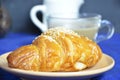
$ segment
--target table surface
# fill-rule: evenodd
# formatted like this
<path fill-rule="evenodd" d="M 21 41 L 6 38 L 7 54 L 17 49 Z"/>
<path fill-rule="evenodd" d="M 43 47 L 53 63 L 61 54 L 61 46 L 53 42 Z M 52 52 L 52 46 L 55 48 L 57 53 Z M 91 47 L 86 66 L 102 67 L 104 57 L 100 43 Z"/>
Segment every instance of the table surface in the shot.
<path fill-rule="evenodd" d="M 115 33 L 111 39 L 104 41 L 103 41 L 97 44 L 101 47 L 101 48 L 103 52 L 109 55 L 114 58 L 115 62 L 115 66 L 110 70 L 98 76 L 91 79 L 92 80 L 120 80 L 120 75 L 119 77 L 120 73 L 120 35 L 119 33 Z M 14 50 L 19 47 L 24 45 L 31 44 L 32 40 L 37 36 L 36 34 L 32 34 L 20 33 L 11 33 L 7 34 L 4 38 L 0 38 L 0 55 L 1 55 L 7 52 Z M 20 80 L 20 78 L 16 76 L 1 69 L 0 70 L 0 80 Z"/>

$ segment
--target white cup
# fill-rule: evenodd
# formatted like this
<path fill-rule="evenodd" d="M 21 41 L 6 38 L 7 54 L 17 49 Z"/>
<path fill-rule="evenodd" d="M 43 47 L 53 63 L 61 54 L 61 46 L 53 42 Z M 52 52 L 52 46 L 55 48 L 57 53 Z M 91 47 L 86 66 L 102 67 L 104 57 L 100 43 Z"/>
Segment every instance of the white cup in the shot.
<path fill-rule="evenodd" d="M 30 17 L 33 23 L 43 32 L 47 30 L 48 29 L 47 25 L 47 21 L 45 20 L 47 20 L 47 16 L 50 15 L 56 17 L 72 18 L 78 17 L 81 6 L 84 2 L 84 0 L 44 0 L 43 5 L 37 5 L 32 8 L 30 12 Z M 37 17 L 37 12 L 40 12 L 38 11 L 42 12 L 43 16 L 43 22 L 40 21 Z"/>
<path fill-rule="evenodd" d="M 62 27 L 70 29 L 76 32 L 80 35 L 86 36 L 90 39 L 98 43 L 99 42 L 109 39 L 113 36 L 114 32 L 114 27 L 112 23 L 110 21 L 106 20 L 102 20 L 102 16 L 100 14 L 86 13 L 82 13 L 84 14 L 79 14 L 79 17 L 75 18 L 64 18 L 60 17 L 48 16 L 47 20 L 47 24 L 48 28 L 58 27 Z"/>

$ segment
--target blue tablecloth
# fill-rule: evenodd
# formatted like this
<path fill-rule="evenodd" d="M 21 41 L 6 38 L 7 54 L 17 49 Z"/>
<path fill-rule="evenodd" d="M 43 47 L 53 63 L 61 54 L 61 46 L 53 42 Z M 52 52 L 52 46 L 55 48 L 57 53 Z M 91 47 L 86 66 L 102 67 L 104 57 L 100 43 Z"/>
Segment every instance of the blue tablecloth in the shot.
<path fill-rule="evenodd" d="M 115 59 L 115 65 L 112 69 L 108 71 L 103 74 L 93 78 L 90 80 L 120 80 L 120 34 L 116 33 L 111 39 L 98 43 L 101 48 L 103 52 L 109 55 Z M 7 34 L 4 38 L 0 38 L 0 55 L 13 50 L 21 46 L 26 45 L 31 43 L 32 41 L 37 35 L 33 34 L 17 33 L 11 33 Z M 20 80 L 20 78 L 16 76 L 1 69 L 0 70 L 0 80 Z"/>

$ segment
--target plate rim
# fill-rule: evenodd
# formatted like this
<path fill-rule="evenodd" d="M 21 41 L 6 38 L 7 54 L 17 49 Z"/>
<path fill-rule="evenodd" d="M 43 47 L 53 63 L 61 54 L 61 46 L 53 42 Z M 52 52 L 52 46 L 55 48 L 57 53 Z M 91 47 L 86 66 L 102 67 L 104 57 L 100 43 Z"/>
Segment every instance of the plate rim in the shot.
<path fill-rule="evenodd" d="M 8 72 L 15 74 L 15 73 L 18 74 L 23 74 L 36 76 L 40 76 L 53 77 L 73 77 L 88 76 L 100 74 L 109 70 L 113 68 L 115 64 L 115 60 L 110 56 L 104 53 L 103 52 L 103 56 L 107 57 L 107 58 L 111 59 L 112 63 L 110 65 L 103 68 L 92 70 L 88 72 L 89 71 L 86 71 L 82 70 L 84 71 L 70 72 L 39 72 L 29 71 L 17 69 L 15 69 L 7 67 L 1 66 L 1 62 L 0 64 L 0 68 Z M 10 52 L 5 53 L 1 55 L 0 56 L 1 59 L 3 56 L 8 56 L 6 55 L 10 54 L 11 50 Z M 7 62 L 6 64 L 8 64 Z"/>

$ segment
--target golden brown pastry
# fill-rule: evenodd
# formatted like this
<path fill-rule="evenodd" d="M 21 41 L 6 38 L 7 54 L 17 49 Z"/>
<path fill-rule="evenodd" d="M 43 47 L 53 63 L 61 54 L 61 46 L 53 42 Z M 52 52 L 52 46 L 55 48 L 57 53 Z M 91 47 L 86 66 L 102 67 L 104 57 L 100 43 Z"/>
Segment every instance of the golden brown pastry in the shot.
<path fill-rule="evenodd" d="M 7 58 L 8 60 L 9 67 L 17 68 L 21 69 L 30 70 L 38 71 L 39 69 L 39 64 L 40 66 L 39 59 L 39 51 L 37 47 L 33 45 L 25 45 L 27 46 L 23 46 L 14 51 L 10 54 L 9 55 Z"/>
<path fill-rule="evenodd" d="M 59 28 L 51 28 L 53 29 L 49 29 L 46 33 L 45 31 L 44 33 L 33 40 L 32 44 L 24 46 L 21 47 L 14 51 L 9 55 L 8 54 L 7 60 L 8 58 L 8 63 L 9 67 L 22 69 L 26 70 L 41 71 L 77 71 L 90 67 L 94 66 L 101 58 L 102 54 L 102 52 L 99 46 L 94 42 L 86 37 L 82 36 L 80 36 L 72 31 L 70 30 L 63 29 Z"/>

